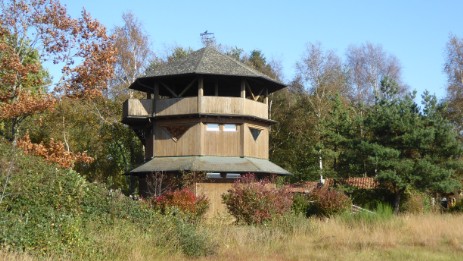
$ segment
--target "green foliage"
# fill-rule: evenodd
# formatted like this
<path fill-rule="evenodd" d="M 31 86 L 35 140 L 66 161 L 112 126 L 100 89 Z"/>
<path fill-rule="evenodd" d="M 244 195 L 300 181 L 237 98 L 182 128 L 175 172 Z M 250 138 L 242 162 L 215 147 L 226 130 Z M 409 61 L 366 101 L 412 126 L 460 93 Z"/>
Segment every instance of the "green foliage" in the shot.
<path fill-rule="evenodd" d="M 85 151 L 96 160 L 90 164 L 77 164 L 74 170 L 85 176 L 88 181 L 104 183 L 112 189 L 122 189 L 127 195 L 129 191 L 129 182 L 124 174 L 133 168 L 143 160 L 142 144 L 133 131 L 128 127 L 119 122 L 121 111 L 121 104 L 104 98 L 90 100 L 80 99 L 63 99 L 54 111 L 47 113 L 40 118 L 36 117 L 26 123 L 32 141 L 36 143 L 52 138 L 56 140 L 65 141 L 71 151 Z"/>
<path fill-rule="evenodd" d="M 386 92 L 372 108 L 365 120 L 365 128 L 368 132 L 369 137 L 358 145 L 359 157 L 363 157 L 365 171 L 371 176 L 375 176 L 382 186 L 395 194 L 394 203 L 396 214 L 399 210 L 400 202 L 406 190 L 413 188 L 422 191 L 448 193 L 458 188 L 460 184 L 454 177 L 455 169 L 449 162 L 455 161 L 461 154 L 461 146 L 456 139 L 457 135 L 448 121 L 443 118 L 440 107 L 435 98 L 427 93 L 423 94 L 424 108 L 422 114 L 413 100 L 414 95 L 408 95 L 404 98 L 397 98 L 394 94 L 396 89 L 383 86 L 382 91 Z"/>
<path fill-rule="evenodd" d="M 104 186 L 93 183 L 89 183 L 75 171 L 59 169 L 54 166 L 50 166 L 37 157 L 27 157 L 0 141 L 0 163 L 2 171 L 0 178 L 1 189 L 0 214 L 0 246 L 15 250 L 26 251 L 34 254 L 59 256 L 80 259 L 85 259 L 103 254 L 100 247 L 102 243 L 97 244 L 99 235 L 95 230 L 104 231 L 110 231 L 115 227 L 128 226 L 134 229 L 133 233 L 145 237 L 149 237 L 156 247 L 182 252 L 187 255 L 198 256 L 210 254 L 214 248 L 207 235 L 199 231 L 197 227 L 176 216 L 164 216 L 151 209 L 148 205 L 140 201 L 135 201 L 125 196 L 118 190 L 107 190 Z M 9 168 L 11 161 L 13 168 Z"/>
<path fill-rule="evenodd" d="M 420 214 L 432 211 L 431 198 L 428 194 L 421 192 L 413 190 L 411 191 L 407 191 L 405 195 L 404 203 L 402 207 L 401 211 L 407 213 Z"/>
<path fill-rule="evenodd" d="M 282 215 L 290 211 L 292 200 L 292 195 L 284 188 L 274 188 L 272 184 L 265 180 L 256 180 L 254 176 L 249 174 L 234 183 L 232 188 L 227 193 L 222 195 L 223 202 L 225 203 L 229 211 L 236 219 L 237 223 L 258 224 L 271 220 L 277 216 Z"/>
<path fill-rule="evenodd" d="M 307 214 L 310 204 L 310 200 L 308 195 L 300 193 L 298 193 L 293 196 L 292 211 L 293 211 L 295 215 L 302 215 L 307 216 L 308 212 Z"/>
<path fill-rule="evenodd" d="M 384 188 L 370 189 L 361 189 L 351 188 L 347 193 L 352 200 L 353 204 L 369 209 L 376 209 L 379 205 L 384 204 L 388 204 L 392 205 L 394 202 L 394 195 L 388 190 Z"/>
<path fill-rule="evenodd" d="M 322 187 L 323 188 L 318 188 L 312 191 L 309 196 L 310 203 L 307 211 L 308 215 L 313 215 L 325 217 L 329 217 L 341 213 L 350 209 L 352 205 L 352 202 L 349 197 L 342 192 L 333 189 Z"/>
<path fill-rule="evenodd" d="M 379 223 L 383 223 L 393 218 L 393 210 L 391 206 L 387 204 L 378 204 L 375 211 L 369 211 L 367 210 L 354 213 L 350 212 L 344 212 L 338 217 L 344 222 L 350 226 L 373 226 Z"/>
<path fill-rule="evenodd" d="M 463 211 L 463 199 L 461 198 L 458 200 L 457 200 L 456 204 L 450 208 L 450 212 L 457 212 L 462 213 Z"/>

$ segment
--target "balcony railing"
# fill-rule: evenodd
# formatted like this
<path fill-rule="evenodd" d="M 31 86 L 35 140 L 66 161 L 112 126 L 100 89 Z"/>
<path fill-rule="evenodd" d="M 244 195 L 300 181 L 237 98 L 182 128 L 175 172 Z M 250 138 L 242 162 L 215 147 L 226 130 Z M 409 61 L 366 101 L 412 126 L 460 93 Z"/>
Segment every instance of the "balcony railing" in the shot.
<path fill-rule="evenodd" d="M 232 115 L 242 115 L 253 116 L 265 119 L 268 119 L 268 108 L 267 104 L 251 100 L 238 97 L 229 97 L 203 96 L 199 103 L 197 97 L 177 98 L 156 100 L 148 99 L 130 99 L 124 102 L 123 107 L 123 115 L 124 119 L 129 118 L 141 118 L 161 116 L 192 114 L 200 113 L 209 114 Z"/>

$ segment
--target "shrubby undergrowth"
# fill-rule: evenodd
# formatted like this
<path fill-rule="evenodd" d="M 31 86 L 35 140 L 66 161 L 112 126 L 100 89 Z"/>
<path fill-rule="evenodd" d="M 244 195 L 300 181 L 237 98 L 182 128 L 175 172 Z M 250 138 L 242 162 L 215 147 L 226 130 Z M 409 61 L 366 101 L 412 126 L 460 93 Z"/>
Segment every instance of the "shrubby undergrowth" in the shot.
<path fill-rule="evenodd" d="M 254 175 L 248 174 L 234 183 L 232 189 L 222 196 L 223 200 L 229 211 L 236 219 L 237 223 L 259 224 L 273 219 L 278 216 L 284 215 L 290 211 L 292 203 L 292 195 L 287 191 L 285 187 L 276 188 L 267 180 L 257 180 Z"/>
<path fill-rule="evenodd" d="M 213 252 L 214 247 L 207 236 L 199 231 L 194 224 L 188 223 L 179 216 L 165 216 L 152 209 L 147 203 L 133 200 L 125 196 L 119 191 L 108 190 L 102 185 L 87 182 L 84 178 L 74 171 L 46 164 L 43 160 L 36 157 L 25 156 L 4 142 L 0 142 L 0 166 L 1 170 L 0 183 L 0 246 L 4 249 L 27 252 L 47 256 L 56 256 L 80 259 L 108 258 L 108 253 L 102 253 L 107 243 L 99 238 L 104 236 L 94 231 L 96 230 L 102 233 L 118 228 L 125 227 L 130 228 L 134 236 L 147 237 L 153 245 L 148 247 L 164 249 L 167 251 L 182 252 L 187 255 L 196 256 L 206 255 Z M 125 242 L 117 242 L 124 238 L 120 238 L 115 241 L 123 246 Z"/>
<path fill-rule="evenodd" d="M 209 201 L 204 195 L 200 196 L 196 196 L 192 191 L 187 188 L 183 188 L 167 192 L 159 196 L 151 198 L 150 202 L 152 206 L 156 209 L 160 210 L 164 214 L 175 213 L 180 211 L 185 217 L 187 220 L 191 220 L 193 222 L 197 222 L 201 220 L 204 216 L 209 207 Z"/>
<path fill-rule="evenodd" d="M 310 202 L 308 205 L 308 209 L 307 211 L 308 215 L 313 215 L 329 217 L 346 211 L 350 210 L 352 203 L 351 199 L 346 195 L 342 192 L 326 187 L 322 187 L 314 190 L 309 194 L 308 198 Z"/>

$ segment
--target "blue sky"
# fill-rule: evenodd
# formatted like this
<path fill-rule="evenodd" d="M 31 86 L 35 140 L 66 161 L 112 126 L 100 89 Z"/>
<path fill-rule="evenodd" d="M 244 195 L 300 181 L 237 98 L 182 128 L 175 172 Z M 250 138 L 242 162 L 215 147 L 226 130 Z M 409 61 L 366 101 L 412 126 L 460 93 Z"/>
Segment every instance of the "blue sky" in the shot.
<path fill-rule="evenodd" d="M 75 18 L 83 7 L 110 30 L 116 25 L 122 25 L 122 13 L 132 11 L 142 24 L 152 42 L 152 50 L 160 56 L 165 55 L 167 50 L 175 46 L 190 47 L 195 50 L 201 48 L 200 33 L 206 30 L 215 34 L 216 41 L 223 45 L 242 48 L 247 52 L 256 49 L 260 49 L 268 60 L 275 59 L 282 63 L 285 82 L 293 77 L 296 63 L 304 53 L 307 43 L 320 43 L 325 50 L 332 49 L 344 60 L 346 49 L 351 45 L 358 45 L 368 42 L 381 45 L 386 52 L 394 55 L 401 61 L 403 81 L 420 94 L 426 89 L 440 98 L 445 98 L 446 76 L 443 72 L 445 46 L 451 33 L 463 39 L 463 1 L 394 0 L 382 1 L 353 0 L 349 1 L 334 0 L 330 1 L 276 1 L 272 0 L 260 1 L 241 0 L 229 1 L 217 1 L 208 0 L 184 1 L 100 0 L 96 1 L 74 0 L 61 0 Z"/>

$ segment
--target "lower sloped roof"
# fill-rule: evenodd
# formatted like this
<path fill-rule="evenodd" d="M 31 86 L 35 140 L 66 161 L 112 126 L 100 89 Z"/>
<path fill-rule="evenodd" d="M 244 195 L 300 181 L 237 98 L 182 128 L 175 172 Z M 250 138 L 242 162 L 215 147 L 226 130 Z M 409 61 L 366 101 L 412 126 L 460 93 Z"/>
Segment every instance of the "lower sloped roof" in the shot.
<path fill-rule="evenodd" d="M 245 173 L 265 173 L 283 175 L 290 175 L 290 173 L 277 165 L 268 160 L 246 157 L 231 157 L 209 156 L 181 156 L 179 157 L 156 157 L 136 168 L 131 171 L 132 174 L 151 172 L 166 171 L 191 171 L 212 172 Z"/>

